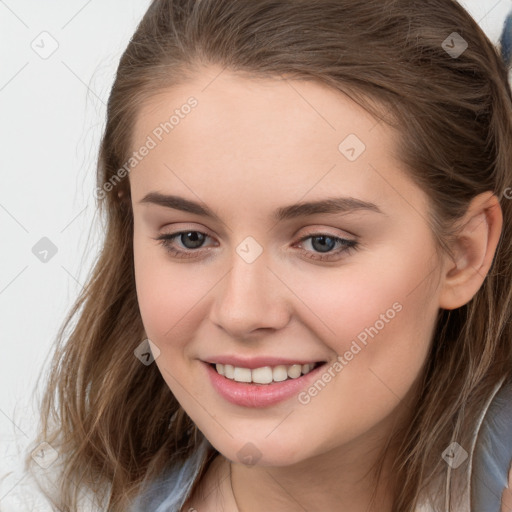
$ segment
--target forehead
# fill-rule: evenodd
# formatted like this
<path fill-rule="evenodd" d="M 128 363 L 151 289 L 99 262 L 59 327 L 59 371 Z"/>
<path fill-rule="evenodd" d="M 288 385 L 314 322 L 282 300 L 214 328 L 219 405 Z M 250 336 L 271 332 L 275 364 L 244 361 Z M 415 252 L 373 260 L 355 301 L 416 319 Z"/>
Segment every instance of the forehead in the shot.
<path fill-rule="evenodd" d="M 342 93 L 318 82 L 297 80 L 249 78 L 224 70 L 208 69 L 188 82 L 163 91 L 149 99 L 139 112 L 134 128 L 132 149 L 136 151 L 151 139 L 153 147 L 130 174 L 131 187 L 139 198 L 151 191 L 185 187 L 201 198 L 208 198 L 214 189 L 217 197 L 229 198 L 229 191 L 261 206 L 278 191 L 284 197 L 294 201 L 305 195 L 311 200 L 334 193 L 359 196 L 375 202 L 384 197 L 400 201 L 400 197 L 415 196 L 417 201 L 423 201 L 422 192 L 408 179 L 403 166 L 396 155 L 398 132 L 383 123 L 379 122 L 364 109 Z"/>

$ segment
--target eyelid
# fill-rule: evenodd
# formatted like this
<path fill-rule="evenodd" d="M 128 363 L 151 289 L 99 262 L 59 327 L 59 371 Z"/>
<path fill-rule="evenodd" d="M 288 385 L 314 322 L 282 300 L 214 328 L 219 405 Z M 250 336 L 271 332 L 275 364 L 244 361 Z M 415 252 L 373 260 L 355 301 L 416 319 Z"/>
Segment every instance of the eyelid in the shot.
<path fill-rule="evenodd" d="M 356 235 L 346 230 L 339 230 L 339 228 L 328 228 L 315 226 L 313 227 L 308 227 L 306 233 L 302 234 L 295 243 L 302 242 L 309 237 L 320 236 L 330 236 L 336 238 L 348 239 L 348 241 L 359 242 L 359 237 Z M 203 234 L 213 239 L 215 238 L 208 229 L 203 227 L 197 228 L 193 226 L 189 226 L 185 225 L 184 227 L 177 228 L 167 232 L 165 231 L 158 236 L 168 236 L 181 234 L 185 232 L 195 232 Z M 302 228 L 295 232 L 292 238 L 297 238 L 298 234 L 305 228 Z M 331 229 L 337 229 L 342 232 L 338 234 L 331 232 Z M 199 252 L 199 249 L 194 252 Z"/>
<path fill-rule="evenodd" d="M 300 248 L 301 253 L 310 261 L 316 261 L 326 263 L 331 262 L 337 262 L 349 256 L 353 251 L 357 251 L 362 244 L 358 241 L 358 237 L 346 237 L 332 234 L 329 229 L 317 229 L 317 230 L 304 234 L 295 242 L 293 246 L 302 245 L 306 240 L 318 237 L 325 237 L 333 239 L 336 244 L 341 244 L 341 247 L 334 251 L 322 253 Z M 181 235 L 192 232 L 200 234 L 212 239 L 215 238 L 199 229 L 189 229 L 181 228 L 168 233 L 164 233 L 155 238 L 164 248 L 171 257 L 178 260 L 195 259 L 202 258 L 203 253 L 208 252 L 204 246 L 195 249 L 181 248 L 176 248 L 171 244 Z M 216 242 L 216 246 L 220 245 Z"/>
<path fill-rule="evenodd" d="M 183 222 L 183 223 L 178 222 L 171 224 L 164 224 L 156 230 L 158 231 L 162 231 L 162 234 L 174 234 L 179 232 L 190 231 L 201 232 L 211 237 L 214 237 L 213 233 L 207 228 L 203 225 L 196 224 Z"/>
<path fill-rule="evenodd" d="M 352 239 L 357 242 L 358 236 L 353 233 L 349 231 L 331 227 L 331 228 L 322 227 L 319 225 L 315 225 L 317 226 L 305 228 L 308 230 L 306 236 L 314 236 L 329 235 L 334 237 L 343 238 L 347 237 Z M 333 232 L 334 229 L 337 233 Z M 303 231 L 301 229 L 299 232 Z"/>

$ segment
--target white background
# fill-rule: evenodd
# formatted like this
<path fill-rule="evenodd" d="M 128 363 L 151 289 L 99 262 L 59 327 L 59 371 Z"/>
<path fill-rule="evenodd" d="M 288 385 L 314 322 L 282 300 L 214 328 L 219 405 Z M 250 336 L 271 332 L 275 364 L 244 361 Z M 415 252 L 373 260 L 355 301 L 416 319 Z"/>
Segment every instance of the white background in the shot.
<path fill-rule="evenodd" d="M 0 390 L 0 512 L 21 511 L 17 500 L 26 483 L 20 468 L 21 456 L 33 435 L 37 416 L 33 394 L 39 374 L 48 363 L 57 331 L 86 277 L 101 240 L 101 229 L 94 211 L 95 164 L 100 136 L 104 125 L 105 107 L 119 58 L 136 26 L 149 4 L 149 0 L 46 0 L 0 0 L 0 160 L 0 231 L 1 235 L 0 294 L 1 323 Z M 462 2 L 493 40 L 497 42 L 506 14 L 512 6 L 512 0 L 467 0 Z M 32 252 L 32 247 L 43 237 L 48 237 L 57 248 L 56 255 L 43 264 Z M 59 46 L 49 58 L 42 58 L 30 47 L 38 45 L 40 52 L 51 49 L 53 44 Z"/>

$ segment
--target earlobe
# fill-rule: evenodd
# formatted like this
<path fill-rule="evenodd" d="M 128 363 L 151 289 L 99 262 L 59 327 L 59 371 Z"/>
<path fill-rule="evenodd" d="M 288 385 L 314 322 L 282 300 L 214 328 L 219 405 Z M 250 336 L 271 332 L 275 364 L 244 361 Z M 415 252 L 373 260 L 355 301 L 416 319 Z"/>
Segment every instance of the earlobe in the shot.
<path fill-rule="evenodd" d="M 502 230 L 502 213 L 498 198 L 491 192 L 485 192 L 474 198 L 460 224 L 455 244 L 452 248 L 455 259 L 446 258 L 446 270 L 444 274 L 439 306 L 440 308 L 449 310 L 458 308 L 468 303 L 479 290 L 488 273 L 491 266 Z"/>

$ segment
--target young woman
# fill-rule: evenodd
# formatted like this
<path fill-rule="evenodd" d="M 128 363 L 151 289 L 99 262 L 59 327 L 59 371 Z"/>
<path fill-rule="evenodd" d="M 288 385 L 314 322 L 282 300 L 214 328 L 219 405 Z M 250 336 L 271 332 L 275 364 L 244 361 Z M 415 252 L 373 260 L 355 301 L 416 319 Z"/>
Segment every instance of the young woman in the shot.
<path fill-rule="evenodd" d="M 483 512 L 512 510 L 509 473 L 512 456 L 512 96 L 504 59 L 465 10 L 452 0 L 153 0 L 122 57 L 109 100 L 107 122 L 100 152 L 97 197 L 106 219 L 105 243 L 90 279 L 62 331 L 42 409 L 41 442 L 59 454 L 50 467 L 59 470 L 59 480 L 45 490 L 59 510 L 79 510 L 89 498 L 100 510 L 244 512 L 276 511 Z"/>

